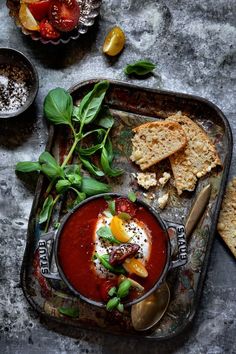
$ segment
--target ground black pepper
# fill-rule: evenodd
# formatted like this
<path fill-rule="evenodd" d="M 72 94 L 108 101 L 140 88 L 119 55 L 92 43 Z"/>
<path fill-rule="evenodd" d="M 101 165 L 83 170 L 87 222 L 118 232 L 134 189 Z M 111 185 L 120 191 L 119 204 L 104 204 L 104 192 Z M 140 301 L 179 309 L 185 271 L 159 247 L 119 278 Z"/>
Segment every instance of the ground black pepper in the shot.
<path fill-rule="evenodd" d="M 23 106 L 26 101 L 29 94 L 28 81 L 29 81 L 28 74 L 25 70 L 17 66 L 13 65 L 5 64 L 1 64 L 0 67 L 0 112 L 13 112 L 18 110 L 22 106 Z"/>

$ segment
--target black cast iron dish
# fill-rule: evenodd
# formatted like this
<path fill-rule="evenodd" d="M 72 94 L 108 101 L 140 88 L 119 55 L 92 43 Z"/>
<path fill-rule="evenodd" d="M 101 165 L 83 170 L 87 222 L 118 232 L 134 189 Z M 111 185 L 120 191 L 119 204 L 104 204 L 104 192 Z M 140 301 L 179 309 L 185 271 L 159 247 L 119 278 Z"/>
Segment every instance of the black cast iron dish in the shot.
<path fill-rule="evenodd" d="M 27 98 L 25 102 L 21 107 L 16 110 L 12 111 L 0 111 L 0 118 L 6 119 L 18 116 L 23 113 L 31 106 L 35 99 L 38 91 L 39 83 L 38 75 L 35 67 L 24 54 L 17 50 L 10 48 L 0 48 L 0 65 L 4 64 L 18 67 L 24 71 L 27 75 L 27 80 L 26 84 L 28 89 L 28 94 Z"/>
<path fill-rule="evenodd" d="M 58 254 L 58 250 L 61 233 L 66 224 L 66 223 L 73 213 L 80 208 L 91 201 L 105 196 L 116 197 L 120 197 L 129 198 L 125 195 L 113 193 L 107 193 L 101 194 L 89 198 L 82 202 L 70 212 L 66 214 L 61 223 L 60 228 L 56 231 L 49 232 L 41 235 L 38 245 L 39 246 L 40 264 L 41 272 L 43 276 L 49 279 L 62 279 L 74 295 L 78 296 L 83 300 L 93 305 L 101 307 L 105 306 L 104 303 L 91 300 L 78 292 L 71 284 L 64 273 L 59 261 Z M 130 302 L 124 303 L 125 307 L 130 306 L 143 300 L 157 289 L 165 279 L 168 272 L 171 269 L 182 266 L 187 263 L 187 256 L 184 225 L 179 224 L 171 221 L 164 221 L 153 208 L 143 201 L 137 199 L 136 203 L 144 207 L 156 218 L 162 229 L 166 238 L 167 250 L 166 264 L 160 277 L 156 281 L 153 287 L 142 296 Z M 168 232 L 168 228 L 175 229 L 176 233 L 178 248 L 178 257 L 175 261 L 171 259 L 171 246 Z M 53 251 L 58 271 L 58 273 L 54 273 L 50 271 L 50 267 L 47 246 L 47 241 L 52 240 L 54 239 Z M 79 270 L 75 270 L 75 272 Z"/>

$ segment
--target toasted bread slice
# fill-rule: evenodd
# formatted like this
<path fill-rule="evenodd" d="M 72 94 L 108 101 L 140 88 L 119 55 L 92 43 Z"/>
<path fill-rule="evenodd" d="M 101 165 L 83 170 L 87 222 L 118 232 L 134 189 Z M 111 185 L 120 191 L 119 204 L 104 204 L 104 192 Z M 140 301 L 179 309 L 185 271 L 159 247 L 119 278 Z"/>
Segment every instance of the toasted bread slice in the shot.
<path fill-rule="evenodd" d="M 217 228 L 220 235 L 227 245 L 232 252 L 236 259 L 236 177 L 234 177 L 232 181 L 228 185 L 224 199 L 222 205 L 218 222 Z"/>
<path fill-rule="evenodd" d="M 184 149 L 170 156 L 170 161 L 178 194 L 181 195 L 183 190 L 194 191 L 197 179 L 205 175 L 218 165 L 222 165 L 215 147 L 210 139 L 203 129 L 189 118 L 178 113 L 167 118 L 166 121 L 171 122 L 178 122 L 182 127 L 186 135 L 188 142 Z"/>
<path fill-rule="evenodd" d="M 155 122 L 149 122 L 141 125 L 133 129 L 135 135 L 132 139 L 132 153 L 130 157 L 132 161 L 133 161 L 140 166 L 141 170 L 144 170 L 169 156 L 182 148 L 186 145 L 187 141 L 185 134 L 183 130 L 179 124 L 175 122 L 157 121 Z"/>

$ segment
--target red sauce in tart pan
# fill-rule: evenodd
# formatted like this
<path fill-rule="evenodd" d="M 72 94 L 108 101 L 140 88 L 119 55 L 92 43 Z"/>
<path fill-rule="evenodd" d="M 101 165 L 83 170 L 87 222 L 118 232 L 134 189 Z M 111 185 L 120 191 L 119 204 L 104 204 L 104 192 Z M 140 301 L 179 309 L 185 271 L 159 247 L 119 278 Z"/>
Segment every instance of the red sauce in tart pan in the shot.
<path fill-rule="evenodd" d="M 93 258 L 95 248 L 93 236 L 95 232 L 96 225 L 99 215 L 109 207 L 104 197 L 99 197 L 88 201 L 79 207 L 68 217 L 59 233 L 59 237 L 57 243 L 57 260 L 60 272 L 62 272 L 68 284 L 78 293 L 90 300 L 97 302 L 103 302 L 101 295 L 101 288 L 103 283 L 107 280 L 98 276 L 94 269 Z M 149 258 L 146 267 L 148 274 L 148 278 L 142 278 L 136 275 L 130 274 L 127 276 L 139 282 L 146 289 L 141 294 L 134 290 L 131 291 L 125 302 L 130 302 L 138 297 L 142 296 L 152 288 L 162 276 L 168 261 L 169 243 L 167 234 L 162 228 L 158 220 L 148 209 L 138 202 L 134 202 L 136 210 L 135 218 L 145 224 L 149 231 L 151 236 L 151 249 Z M 115 279 L 119 277 L 116 274 Z"/>

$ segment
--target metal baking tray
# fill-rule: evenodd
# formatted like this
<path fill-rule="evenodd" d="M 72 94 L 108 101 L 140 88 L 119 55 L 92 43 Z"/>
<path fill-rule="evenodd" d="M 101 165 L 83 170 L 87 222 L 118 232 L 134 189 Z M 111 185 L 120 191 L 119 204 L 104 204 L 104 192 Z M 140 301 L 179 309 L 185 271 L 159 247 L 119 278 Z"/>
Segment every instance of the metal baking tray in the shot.
<path fill-rule="evenodd" d="M 209 205 L 193 233 L 188 243 L 188 263 L 181 269 L 170 271 L 167 279 L 171 292 L 171 300 L 167 311 L 161 321 L 152 329 L 146 332 L 136 332 L 132 327 L 129 309 L 117 317 L 112 315 L 103 309 L 92 306 L 73 296 L 64 285 L 58 281 L 49 282 L 40 274 L 37 246 L 40 231 L 36 221 L 39 206 L 48 183 L 45 177 L 40 175 L 38 181 L 28 226 L 27 241 L 21 272 L 21 281 L 24 294 L 29 302 L 45 321 L 48 327 L 70 336 L 79 337 L 79 328 L 99 330 L 114 334 L 130 335 L 143 338 L 159 340 L 168 339 L 184 331 L 191 322 L 196 312 L 203 287 L 208 262 L 214 237 L 218 215 L 224 193 L 232 155 L 232 134 L 228 121 L 222 112 L 212 103 L 202 98 L 185 94 L 145 88 L 118 81 L 110 81 L 110 86 L 106 96 L 106 102 L 115 117 L 115 127 L 112 131 L 112 140 L 116 155 L 115 165 L 122 166 L 125 171 L 123 176 L 109 181 L 112 185 L 113 192 L 120 192 L 125 193 L 132 188 L 140 198 L 151 204 L 160 214 L 165 219 L 174 219 L 178 222 L 184 223 L 194 199 L 198 193 L 206 184 L 211 183 L 212 189 Z M 179 111 L 188 116 L 200 125 L 207 133 L 213 141 L 219 153 L 222 163 L 222 167 L 216 169 L 200 179 L 194 192 L 185 192 L 180 198 L 171 182 L 168 188 L 170 193 L 170 201 L 166 208 L 162 211 L 158 208 L 157 201 L 159 190 L 144 193 L 142 189 L 138 187 L 134 174 L 139 169 L 130 162 L 131 144 L 132 128 L 144 122 L 157 119 L 163 119 Z M 51 126 L 49 132 L 49 138 L 46 150 L 51 151 L 59 160 L 68 145 L 69 136 L 64 128 Z M 80 83 L 70 89 L 74 102 L 79 101 L 99 80 L 95 79 Z M 58 308 L 63 307 L 78 307 L 80 314 L 78 318 L 65 317 L 59 313 Z M 158 176 L 170 168 L 166 161 L 154 168 Z M 63 204 L 58 209 L 55 217 L 59 220 L 63 215 Z"/>

